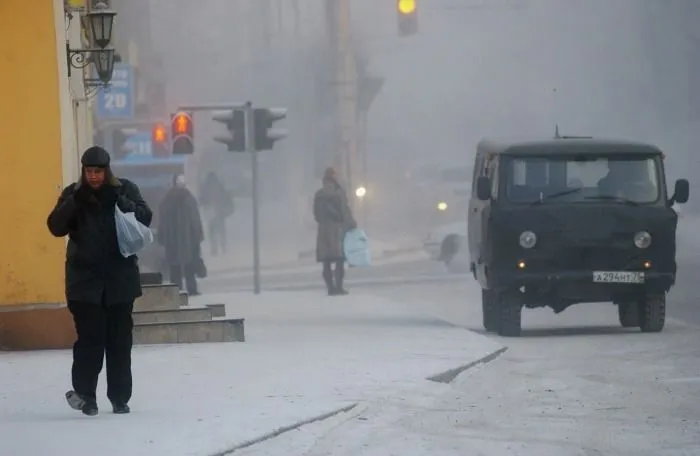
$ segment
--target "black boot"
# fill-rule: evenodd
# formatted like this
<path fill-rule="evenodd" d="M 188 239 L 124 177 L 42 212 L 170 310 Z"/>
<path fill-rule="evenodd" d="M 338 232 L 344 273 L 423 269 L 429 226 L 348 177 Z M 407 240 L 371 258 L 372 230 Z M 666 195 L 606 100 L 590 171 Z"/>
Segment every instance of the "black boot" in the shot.
<path fill-rule="evenodd" d="M 116 403 L 116 402 L 112 404 L 113 406 L 113 413 L 116 414 L 129 414 L 130 412 L 130 408 L 127 404 L 123 403 Z"/>
<path fill-rule="evenodd" d="M 98 409 L 97 404 L 95 399 L 84 397 L 74 391 L 70 390 L 65 395 L 66 399 L 69 405 L 72 409 L 81 411 L 84 414 L 88 416 L 94 416 L 98 414 Z"/>
<path fill-rule="evenodd" d="M 344 266 L 344 262 L 337 262 L 336 264 L 334 273 L 335 277 L 335 295 L 347 295 L 350 293 L 343 288 L 344 274 L 345 276 Z"/>

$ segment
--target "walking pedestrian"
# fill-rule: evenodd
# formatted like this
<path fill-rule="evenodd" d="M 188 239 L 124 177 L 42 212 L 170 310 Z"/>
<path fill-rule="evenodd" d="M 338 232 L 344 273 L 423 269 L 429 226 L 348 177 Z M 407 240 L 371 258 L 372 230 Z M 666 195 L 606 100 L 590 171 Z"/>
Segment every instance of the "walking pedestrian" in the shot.
<path fill-rule="evenodd" d="M 137 220 L 147 226 L 151 223 L 152 213 L 136 185 L 128 180 L 115 178 L 110 168 L 110 155 L 102 147 L 92 146 L 84 152 L 81 159 L 82 169 L 80 180 L 64 189 L 47 220 L 48 229 L 56 237 L 69 236 L 66 256 L 65 291 L 69 310 L 73 316 L 77 337 L 73 349 L 72 382 L 73 389 L 65 394 L 69 406 L 89 416 L 98 415 L 96 392 L 98 380 L 106 356 L 107 395 L 116 414 L 130 413 L 129 402 L 132 395 L 131 357 L 133 338 L 133 322 L 132 315 L 134 300 L 142 294 L 136 255 L 125 258 L 119 251 L 115 221 L 115 205 L 123 212 L 133 212 Z"/>
<path fill-rule="evenodd" d="M 348 231 L 357 227 L 350 208 L 345 192 L 338 181 L 336 171 L 332 168 L 327 168 L 322 179 L 322 188 L 317 191 L 314 198 L 313 213 L 318 226 L 316 250 L 317 261 L 323 264 L 322 274 L 329 296 L 347 295 L 348 291 L 343 286 L 345 271 L 344 267 L 345 259 L 343 248 L 343 243 L 345 235 Z"/>
<path fill-rule="evenodd" d="M 181 289 L 184 275 L 186 289 L 190 296 L 199 295 L 196 278 L 196 274 L 203 266 L 201 255 L 201 244 L 204 239 L 202 222 L 197 202 L 193 194 L 187 189 L 184 175 L 178 175 L 174 177 L 173 187 L 165 196 L 159 208 L 157 237 L 160 244 L 164 246 L 166 259 L 169 266 L 170 280 Z"/>
<path fill-rule="evenodd" d="M 200 193 L 200 203 L 207 211 L 209 240 L 211 255 L 215 256 L 220 252 L 225 255 L 227 251 L 227 243 L 226 222 L 227 218 L 234 214 L 235 208 L 233 196 L 225 187 L 214 172 L 210 172 L 208 175 Z"/>

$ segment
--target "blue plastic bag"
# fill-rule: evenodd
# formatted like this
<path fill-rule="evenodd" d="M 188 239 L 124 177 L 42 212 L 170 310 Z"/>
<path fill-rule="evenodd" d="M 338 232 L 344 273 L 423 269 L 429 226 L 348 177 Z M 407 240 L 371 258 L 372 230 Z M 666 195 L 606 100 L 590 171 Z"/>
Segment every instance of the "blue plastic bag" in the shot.
<path fill-rule="evenodd" d="M 133 212 L 124 213 L 119 209 L 118 205 L 115 205 L 115 219 L 117 238 L 120 252 L 124 257 L 128 257 L 134 255 L 153 242 L 154 238 L 152 230 L 137 220 Z"/>
<path fill-rule="evenodd" d="M 365 232 L 361 229 L 354 229 L 346 233 L 343 244 L 344 253 L 349 266 L 354 267 L 366 267 L 371 266 L 371 254 L 369 242 Z"/>

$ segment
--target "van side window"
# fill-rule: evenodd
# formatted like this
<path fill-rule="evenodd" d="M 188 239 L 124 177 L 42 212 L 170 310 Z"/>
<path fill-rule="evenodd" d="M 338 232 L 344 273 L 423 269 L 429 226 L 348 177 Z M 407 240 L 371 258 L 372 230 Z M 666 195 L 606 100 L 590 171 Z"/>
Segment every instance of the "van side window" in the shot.
<path fill-rule="evenodd" d="M 486 176 L 489 177 L 491 184 L 491 192 L 492 198 L 496 199 L 498 195 L 498 161 L 499 163 L 498 156 L 494 156 L 487 164 L 486 172 Z"/>
<path fill-rule="evenodd" d="M 478 177 L 483 176 L 484 154 L 478 154 L 475 161 L 474 165 L 472 183 L 472 194 L 475 195 L 476 191 L 476 184 Z"/>

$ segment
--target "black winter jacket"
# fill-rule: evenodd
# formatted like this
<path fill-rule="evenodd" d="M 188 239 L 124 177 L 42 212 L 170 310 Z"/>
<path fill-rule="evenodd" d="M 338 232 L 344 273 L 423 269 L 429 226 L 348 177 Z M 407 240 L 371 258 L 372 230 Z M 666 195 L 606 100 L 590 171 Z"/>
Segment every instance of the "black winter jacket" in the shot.
<path fill-rule="evenodd" d="M 117 239 L 113 205 L 107 205 L 96 197 L 94 201 L 80 204 L 75 201 L 74 194 L 78 184 L 74 183 L 65 188 L 48 218 L 47 223 L 50 232 L 57 237 L 69 236 L 67 248 L 65 270 L 65 292 L 68 301 L 83 302 L 99 305 L 129 304 L 142 294 L 139 269 L 136 255 L 124 259 L 119 250 Z M 107 185 L 114 187 L 118 195 L 117 203 L 123 212 L 134 212 L 136 219 L 147 226 L 151 224 L 152 212 L 143 199 L 137 186 L 129 180 L 112 178 Z"/>

